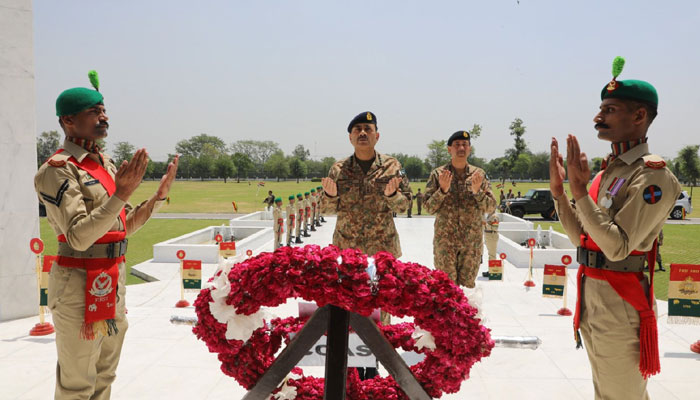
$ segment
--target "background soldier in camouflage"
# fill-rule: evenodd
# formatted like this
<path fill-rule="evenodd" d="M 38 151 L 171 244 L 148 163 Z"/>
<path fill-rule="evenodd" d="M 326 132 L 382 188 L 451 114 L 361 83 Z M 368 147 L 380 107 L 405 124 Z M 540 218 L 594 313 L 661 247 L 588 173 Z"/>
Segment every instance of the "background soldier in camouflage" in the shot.
<path fill-rule="evenodd" d="M 413 195 L 412 190 L 409 186 L 409 191 L 403 194 L 408 197 L 409 201 L 409 204 L 407 208 L 407 218 L 412 218 L 413 197 Z"/>
<path fill-rule="evenodd" d="M 286 208 L 287 225 L 286 244 L 287 246 L 291 246 L 292 242 L 292 234 L 294 230 L 295 226 L 296 213 L 295 200 L 294 195 L 288 196 L 289 204 Z"/>
<path fill-rule="evenodd" d="M 415 196 L 416 201 L 417 205 L 417 215 L 421 215 L 422 211 L 422 207 L 424 199 L 424 194 L 422 193 L 420 188 L 418 188 L 417 193 Z"/>
<path fill-rule="evenodd" d="M 433 246 L 435 267 L 447 273 L 454 282 L 472 289 L 475 285 L 475 280 L 481 261 L 483 246 L 483 214 L 495 211 L 496 201 L 490 189 L 490 184 L 483 170 L 468 164 L 467 159 L 471 150 L 469 133 L 465 131 L 457 131 L 448 139 L 448 150 L 452 158 L 450 163 L 432 170 L 426 189 L 424 206 L 429 213 L 436 215 Z"/>
<path fill-rule="evenodd" d="M 284 230 L 284 219 L 282 213 L 281 204 L 282 206 L 282 201 L 279 197 L 275 199 L 275 205 L 273 209 L 273 220 L 274 242 L 274 248 L 275 250 L 281 246 L 281 236 Z"/>
<path fill-rule="evenodd" d="M 296 222 L 296 226 L 295 237 L 296 235 L 295 243 L 299 244 L 303 243 L 301 239 L 301 227 L 302 221 L 304 217 L 304 203 L 302 194 L 298 192 L 297 196 L 297 200 L 295 210 L 297 214 Z"/>
<path fill-rule="evenodd" d="M 328 177 L 321 179 L 324 191 L 323 207 L 324 212 L 338 214 L 332 243 L 342 249 L 357 248 L 370 256 L 382 250 L 390 252 L 396 257 L 402 256 L 399 239 L 392 216 L 392 212 L 404 212 L 410 200 L 403 194 L 409 192 L 409 185 L 407 177 L 401 173 L 401 165 L 395 158 L 380 154 L 374 149 L 379 137 L 375 115 L 370 112 L 364 112 L 355 117 L 348 127 L 349 139 L 355 150 L 353 155 L 337 162 L 331 167 Z M 376 369 L 368 368 L 365 374 L 360 368 L 361 378 L 370 378 L 376 374 Z M 382 312 L 382 324 L 388 324 L 391 316 Z"/>

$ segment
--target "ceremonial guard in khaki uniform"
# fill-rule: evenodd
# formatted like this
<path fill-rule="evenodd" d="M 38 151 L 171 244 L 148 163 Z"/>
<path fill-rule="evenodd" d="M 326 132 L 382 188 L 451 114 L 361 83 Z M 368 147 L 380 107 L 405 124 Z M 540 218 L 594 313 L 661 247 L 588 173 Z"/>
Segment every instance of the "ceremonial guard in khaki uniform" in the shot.
<path fill-rule="evenodd" d="M 499 237 L 498 229 L 500 221 L 498 216 L 495 211 L 489 214 L 488 214 L 484 222 L 484 234 L 488 255 L 488 260 L 494 260 L 498 259 L 497 254 L 497 248 Z"/>
<path fill-rule="evenodd" d="M 408 199 L 403 193 L 409 192 L 409 183 L 407 177 L 401 173 L 401 165 L 395 158 L 375 152 L 375 146 L 379 138 L 376 116 L 370 112 L 363 112 L 355 117 L 348 126 L 349 139 L 355 150 L 354 154 L 333 164 L 328 177 L 321 179 L 325 197 L 323 201 L 324 212 L 338 214 L 332 243 L 341 249 L 356 248 L 371 256 L 380 251 L 388 251 L 398 258 L 402 255 L 399 239 L 392 216 L 392 212 L 404 212 L 408 205 Z M 376 369 L 369 369 L 361 378 L 370 378 L 376 374 Z M 382 312 L 382 323 L 387 324 L 390 320 L 390 315 Z"/>
<path fill-rule="evenodd" d="M 460 285 L 470 288 L 474 287 L 477 273 L 481 264 L 483 248 L 483 214 L 495 211 L 496 201 L 491 191 L 491 186 L 483 170 L 466 162 L 471 150 L 470 137 L 468 131 L 457 131 L 448 140 L 448 150 L 452 158 L 451 162 L 432 171 L 425 192 L 425 208 L 428 213 L 435 214 L 433 249 L 435 268 L 447 273 L 451 279 Z"/>
<path fill-rule="evenodd" d="M 311 204 L 310 197 L 309 199 L 310 193 L 305 191 L 304 196 L 304 232 L 303 236 L 306 237 L 310 237 L 310 234 L 308 232 L 310 215 L 311 213 Z M 314 229 L 312 226 L 311 230 L 313 231 Z"/>
<path fill-rule="evenodd" d="M 616 77 L 621 71 L 625 60 L 617 57 L 613 64 L 613 80 L 602 89 L 600 111 L 594 119 L 599 139 L 612 142 L 612 153 L 604 159 L 600 170 L 587 190 L 590 174 L 587 156 L 581 152 L 576 136 L 569 135 L 567 139 L 567 169 L 563 164 L 556 139 L 551 142 L 550 186 L 560 220 L 571 241 L 578 246 L 578 298 L 574 322 L 577 341 L 582 336 L 592 368 L 596 399 L 647 399 L 647 378 L 659 372 L 658 338 L 653 287 L 643 272 L 645 259 L 649 259 L 653 274 L 655 242 L 681 190 L 680 185 L 661 157 L 649 153 L 646 136 L 648 128 L 656 115 L 658 98 L 655 88 L 647 82 L 635 80 L 618 81 Z M 563 182 L 567 175 L 575 205 L 571 203 L 563 189 Z"/>
<path fill-rule="evenodd" d="M 424 199 L 424 194 L 422 193 L 420 188 L 419 187 L 415 196 L 416 201 L 417 205 L 417 215 L 421 215 L 422 211 L 422 207 Z"/>
<path fill-rule="evenodd" d="M 96 72 L 90 71 L 90 79 L 96 90 L 81 88 L 68 89 L 59 95 L 56 102 L 56 110 L 59 122 L 66 135 L 64 145 L 39 168 L 34 181 L 39 198 L 46 208 L 48 222 L 58 237 L 58 258 L 52 267 L 50 275 L 48 301 L 56 331 L 57 361 L 55 399 L 109 399 L 128 323 L 125 314 L 126 271 L 125 257 L 127 241 L 125 237 L 137 231 L 163 203 L 167 196 L 177 169 L 177 157 L 172 162 L 157 191 L 151 198 L 133 208 L 127 201 L 143 179 L 149 157 L 144 148 L 138 150 L 130 162 L 124 161 L 118 168 L 106 154 L 101 153 L 96 141 L 107 136 L 108 122 Z"/>
<path fill-rule="evenodd" d="M 323 216 L 323 208 L 322 204 L 323 200 L 323 187 L 319 186 L 315 189 L 317 190 L 318 202 L 319 206 L 318 207 L 318 211 L 319 219 L 318 217 L 319 223 L 319 227 L 321 223 L 325 223 L 326 221 Z"/>
<path fill-rule="evenodd" d="M 316 231 L 315 227 L 318 226 L 317 221 L 317 214 L 318 210 L 317 205 L 317 198 L 315 188 L 310 189 L 310 190 L 311 213 L 311 231 Z"/>
<path fill-rule="evenodd" d="M 295 228 L 296 213 L 295 200 L 294 194 L 288 197 L 289 204 L 286 208 L 287 226 L 286 245 L 291 247 L 293 235 L 292 234 Z"/>
<path fill-rule="evenodd" d="M 283 201 L 279 197 L 274 200 L 275 205 L 273 209 L 273 215 L 274 247 L 275 250 L 281 246 L 282 235 L 284 232 L 284 220 L 282 211 L 281 206 Z"/>
<path fill-rule="evenodd" d="M 305 211 L 303 197 L 301 193 L 297 193 L 296 210 L 297 216 L 296 220 L 295 243 L 299 244 L 303 243 L 301 239 L 301 226 L 304 216 Z"/>

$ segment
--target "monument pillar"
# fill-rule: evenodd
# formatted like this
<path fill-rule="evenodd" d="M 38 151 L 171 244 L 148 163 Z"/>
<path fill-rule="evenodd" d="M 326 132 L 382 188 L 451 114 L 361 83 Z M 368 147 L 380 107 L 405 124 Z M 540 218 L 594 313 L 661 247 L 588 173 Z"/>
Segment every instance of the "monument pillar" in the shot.
<path fill-rule="evenodd" d="M 38 314 L 38 293 L 35 269 L 36 256 L 29 250 L 29 239 L 39 236 L 38 200 L 33 188 L 33 177 L 36 171 L 36 138 L 33 42 L 33 13 L 31 0 L 0 0 L 0 321 L 30 316 Z"/>

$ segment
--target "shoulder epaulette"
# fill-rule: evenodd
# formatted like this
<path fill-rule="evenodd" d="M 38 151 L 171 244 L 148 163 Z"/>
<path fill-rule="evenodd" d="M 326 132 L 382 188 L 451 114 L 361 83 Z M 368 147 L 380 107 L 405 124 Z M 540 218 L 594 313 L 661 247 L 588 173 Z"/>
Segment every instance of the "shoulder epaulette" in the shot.
<path fill-rule="evenodd" d="M 664 159 L 660 156 L 651 154 L 652 155 L 647 155 L 643 157 L 644 162 L 646 167 L 648 167 L 654 169 L 661 169 L 665 167 L 666 167 L 666 163 Z"/>
<path fill-rule="evenodd" d="M 49 165 L 53 167 L 62 167 L 66 165 L 67 161 L 70 157 L 70 155 L 64 154 L 66 152 L 62 152 L 64 153 L 54 154 L 45 162 Z"/>

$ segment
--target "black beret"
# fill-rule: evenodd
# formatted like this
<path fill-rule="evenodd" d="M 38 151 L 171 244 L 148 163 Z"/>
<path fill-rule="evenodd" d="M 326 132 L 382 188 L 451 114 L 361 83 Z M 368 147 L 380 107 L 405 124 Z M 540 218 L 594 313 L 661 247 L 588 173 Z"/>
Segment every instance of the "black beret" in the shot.
<path fill-rule="evenodd" d="M 354 117 L 349 124 L 347 129 L 349 134 L 351 131 L 353 126 L 359 123 L 369 123 L 377 125 L 377 120 L 376 115 L 369 111 L 361 113 Z"/>
<path fill-rule="evenodd" d="M 465 131 L 458 131 L 454 133 L 453 133 L 448 140 L 447 145 L 450 146 L 454 140 L 466 140 L 470 142 L 470 136 L 469 132 Z"/>

